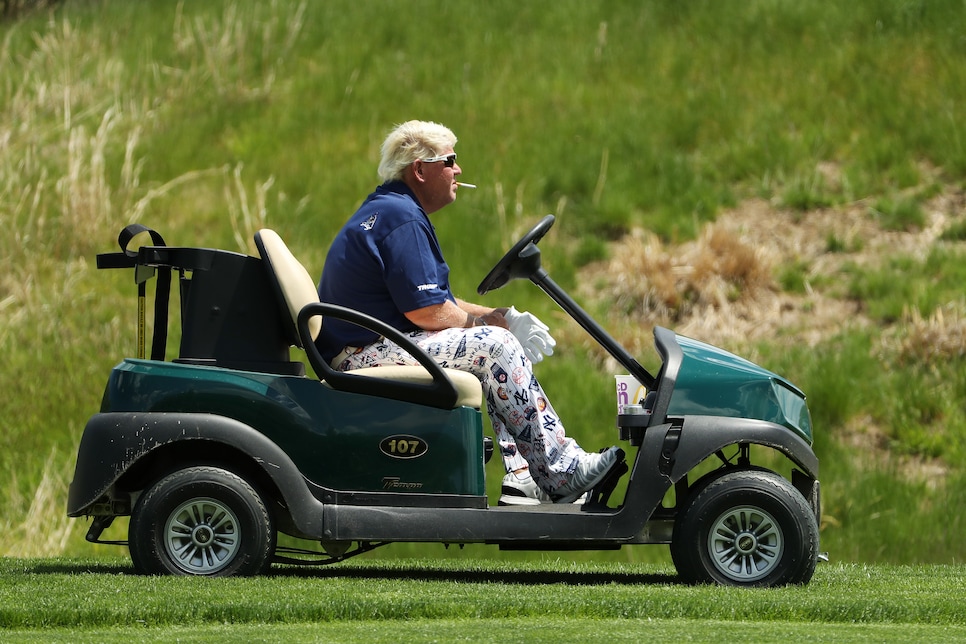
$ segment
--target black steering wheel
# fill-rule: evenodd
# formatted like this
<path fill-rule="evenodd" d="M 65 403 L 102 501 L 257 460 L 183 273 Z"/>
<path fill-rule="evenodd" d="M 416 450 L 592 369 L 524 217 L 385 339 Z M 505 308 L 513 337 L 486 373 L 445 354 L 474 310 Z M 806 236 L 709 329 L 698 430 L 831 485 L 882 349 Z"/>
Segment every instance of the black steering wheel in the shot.
<path fill-rule="evenodd" d="M 540 252 L 536 245 L 546 234 L 552 226 L 555 220 L 554 215 L 548 214 L 513 246 L 501 259 L 487 275 L 477 288 L 478 295 L 484 295 L 489 291 L 499 289 L 514 279 L 530 279 L 540 268 Z"/>

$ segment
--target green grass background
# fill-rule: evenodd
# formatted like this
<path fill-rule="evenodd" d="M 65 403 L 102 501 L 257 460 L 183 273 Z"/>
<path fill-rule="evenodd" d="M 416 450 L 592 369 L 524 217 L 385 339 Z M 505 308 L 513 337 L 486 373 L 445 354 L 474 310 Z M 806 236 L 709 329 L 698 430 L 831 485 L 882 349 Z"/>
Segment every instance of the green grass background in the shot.
<path fill-rule="evenodd" d="M 0 24 L 0 476 L 0 552 L 9 556 L 100 555 L 117 551 L 85 544 L 83 522 L 66 520 L 64 506 L 76 444 L 114 363 L 135 351 L 135 289 L 131 274 L 95 270 L 94 254 L 113 251 L 118 230 L 135 220 L 159 230 L 168 243 L 251 251 L 251 232 L 264 225 L 275 228 L 312 273 L 320 270 L 329 239 L 375 184 L 379 145 L 391 125 L 413 117 L 441 121 L 456 130 L 463 178 L 480 186 L 434 217 L 458 294 L 471 298 L 481 277 L 515 239 L 548 211 L 559 218 L 542 251 L 554 280 L 572 290 L 582 263 L 607 256 L 607 243 L 639 225 L 674 243 L 691 239 L 722 210 L 754 196 L 800 212 L 862 202 L 889 227 L 922 226 L 922 204 L 945 186 L 961 191 L 966 159 L 962 118 L 966 87 L 963 4 L 957 0 L 605 2 L 601 1 L 515 2 L 224 0 L 199 3 L 68 0 L 54 8 Z M 825 504 L 821 546 L 836 562 L 961 563 L 964 559 L 964 456 L 966 381 L 962 355 L 907 362 L 880 350 L 880 336 L 910 308 L 924 316 L 964 305 L 962 212 L 955 211 L 943 242 L 924 257 L 896 254 L 877 266 L 851 266 L 827 287 L 858 302 L 879 326 L 858 331 L 846 324 L 815 349 L 779 341 L 743 348 L 806 390 L 812 408 Z M 563 346 L 537 372 L 572 434 L 590 447 L 614 443 L 612 380 L 591 349 Z M 496 305 L 514 303 L 552 321 L 555 307 L 531 285 L 517 283 L 483 301 Z M 371 556 L 506 557 L 484 546 L 444 552 L 439 546 L 393 546 Z M 668 562 L 665 548 L 567 554 L 568 561 Z M 886 457 L 852 448 L 848 429 L 866 422 L 881 428 Z M 909 478 L 899 464 L 910 460 L 937 466 L 940 474 Z M 782 283 L 794 290 L 801 266 L 782 267 Z M 842 178 L 832 184 L 819 169 L 834 163 Z M 612 312 L 601 305 L 591 310 L 607 327 Z"/>
<path fill-rule="evenodd" d="M 831 564 L 820 568 L 809 585 L 770 589 L 746 589 L 678 585 L 673 568 L 650 564 L 574 563 L 548 558 L 538 562 L 412 560 L 353 562 L 321 570 L 277 568 L 269 577 L 217 579 L 136 576 L 126 560 L 98 559 L 0 560 L 0 625 L 8 641 L 83 642 L 114 641 L 200 641 L 389 642 L 478 641 L 482 642 L 637 641 L 648 638 L 709 642 L 752 639 L 756 642 L 819 641 L 966 641 L 966 611 L 962 599 L 963 566 Z"/>

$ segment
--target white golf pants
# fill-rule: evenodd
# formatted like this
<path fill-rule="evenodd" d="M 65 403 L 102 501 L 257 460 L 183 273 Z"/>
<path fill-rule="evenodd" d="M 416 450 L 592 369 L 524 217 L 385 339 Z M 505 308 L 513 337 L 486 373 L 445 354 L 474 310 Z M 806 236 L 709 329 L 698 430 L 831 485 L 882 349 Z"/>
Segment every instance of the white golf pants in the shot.
<path fill-rule="evenodd" d="M 469 328 L 454 328 L 437 331 L 416 331 L 407 335 L 442 366 L 472 373 L 483 384 L 488 414 L 507 470 L 514 471 L 528 466 L 535 481 L 547 492 L 552 492 L 568 481 L 583 451 L 574 439 L 567 437 L 563 426 L 533 373 L 532 365 L 515 336 L 507 330 L 492 325 Z M 417 361 L 401 347 L 387 340 L 381 340 L 368 346 L 352 349 L 346 357 L 332 366 L 341 371 L 384 365 L 417 365 Z"/>

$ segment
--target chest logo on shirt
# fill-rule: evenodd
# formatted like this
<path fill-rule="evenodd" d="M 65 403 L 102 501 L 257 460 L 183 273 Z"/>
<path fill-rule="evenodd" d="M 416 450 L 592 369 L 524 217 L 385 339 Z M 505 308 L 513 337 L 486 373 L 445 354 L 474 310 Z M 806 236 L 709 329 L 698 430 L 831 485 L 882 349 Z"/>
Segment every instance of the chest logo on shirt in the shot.
<path fill-rule="evenodd" d="M 364 222 L 359 225 L 365 230 L 368 231 L 372 230 L 374 226 L 378 216 L 378 214 L 374 214 Z"/>

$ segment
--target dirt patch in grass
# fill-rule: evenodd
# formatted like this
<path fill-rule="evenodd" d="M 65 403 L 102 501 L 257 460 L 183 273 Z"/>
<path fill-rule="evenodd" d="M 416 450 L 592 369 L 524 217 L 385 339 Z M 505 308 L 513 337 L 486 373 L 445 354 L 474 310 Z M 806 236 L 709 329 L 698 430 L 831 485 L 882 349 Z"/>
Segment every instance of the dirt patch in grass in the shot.
<path fill-rule="evenodd" d="M 617 339 L 633 350 L 650 347 L 653 325 L 669 326 L 681 334 L 736 351 L 763 340 L 814 345 L 850 326 L 865 327 L 873 323 L 863 315 L 861 304 L 849 298 L 842 273 L 844 266 L 873 267 L 896 254 L 923 260 L 947 228 L 963 220 L 966 209 L 966 192 L 950 187 L 924 204 L 925 225 L 913 231 L 884 230 L 870 211 L 870 203 L 861 201 L 837 207 L 803 212 L 780 207 L 761 199 L 750 199 L 720 214 L 715 222 L 708 224 L 696 240 L 677 245 L 666 244 L 647 231 L 636 229 L 611 245 L 609 259 L 582 268 L 578 298 L 606 308 Z"/>

